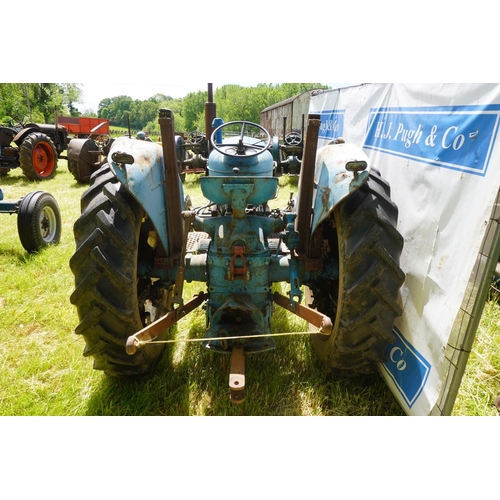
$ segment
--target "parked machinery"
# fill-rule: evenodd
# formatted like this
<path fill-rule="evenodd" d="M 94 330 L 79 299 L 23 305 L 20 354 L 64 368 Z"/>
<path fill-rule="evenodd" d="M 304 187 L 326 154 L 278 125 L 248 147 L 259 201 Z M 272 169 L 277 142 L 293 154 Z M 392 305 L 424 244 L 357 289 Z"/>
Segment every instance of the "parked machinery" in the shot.
<path fill-rule="evenodd" d="M 285 174 L 298 175 L 301 167 L 304 144 L 304 116 L 302 116 L 302 125 L 301 132 L 297 131 L 293 131 L 286 133 L 287 128 L 286 126 L 287 118 L 283 116 L 283 142 L 280 142 L 276 135 L 273 139 L 272 153 L 276 164 L 275 172 L 277 176 Z"/>
<path fill-rule="evenodd" d="M 49 245 L 55 245 L 59 243 L 61 234 L 61 218 L 59 208 L 57 202 L 51 194 L 41 191 L 29 193 L 18 201 L 12 202 L 3 200 L 3 193 L 0 188 L 0 213 L 17 214 L 17 224 L 19 237 L 22 245 L 28 253 L 34 253 Z"/>
<path fill-rule="evenodd" d="M 385 358 L 386 347 L 394 341 L 392 330 L 395 318 L 402 312 L 397 297 L 405 276 L 398 263 L 404 240 L 396 229 L 398 209 L 390 198 L 390 187 L 360 149 L 339 139 L 317 150 L 319 116 L 308 116 L 297 198 L 283 209 L 269 209 L 268 202 L 276 196 L 278 184 L 272 150 L 273 139 L 262 126 L 242 121 L 225 123 L 215 120 L 214 130 L 206 128 L 210 143 L 206 175 L 200 178 L 200 187 L 209 204 L 194 209 L 185 202 L 179 176 L 172 111 L 163 109 L 158 113 L 163 145 L 121 138 L 114 141 L 104 165 L 92 176 L 89 189 L 81 197 L 82 212 L 74 227 L 76 250 L 69 264 L 75 276 L 75 289 L 71 297 L 81 320 L 75 331 L 85 339 L 85 355 L 94 357 L 94 367 L 111 376 L 134 376 L 150 372 L 160 358 L 171 326 L 201 304 L 205 306 L 207 329 L 201 343 L 204 348 L 230 356 L 229 396 L 234 403 L 243 402 L 245 390 L 245 355 L 275 348 L 271 326 L 275 304 L 310 322 L 312 347 L 327 369 L 346 375 L 372 373 Z M 205 283 L 207 287 L 194 297 L 184 297 L 183 283 L 193 281 Z M 272 290 L 275 283 L 287 283 L 288 296 Z M 207 113 L 214 113 L 211 101 Z"/>
<path fill-rule="evenodd" d="M 107 162 L 107 155 L 115 139 L 106 133 L 100 133 L 100 129 L 105 123 L 101 123 L 91 130 L 87 138 L 75 138 L 70 141 L 68 147 L 68 169 L 78 183 L 85 184 L 90 183 L 91 175 Z M 190 145 L 185 143 L 184 139 L 179 135 L 175 135 L 175 142 L 178 172 L 184 180 L 184 163 L 193 167 L 191 168 L 198 168 L 197 164 L 191 156 L 188 160 L 188 155 L 187 151 L 190 150 Z M 194 150 L 197 151 L 197 145 L 193 145 Z M 129 131 L 128 139 L 132 139 Z"/>
<path fill-rule="evenodd" d="M 67 147 L 68 143 L 67 130 L 62 126 L 46 124 L 27 123 L 23 120 L 13 120 L 9 126 L 0 126 L 0 176 L 6 175 L 13 168 L 21 167 L 24 175 L 31 180 L 46 180 L 52 178 L 56 172 L 58 158 Z"/>
<path fill-rule="evenodd" d="M 89 184 L 91 175 L 106 162 L 106 157 L 113 140 L 108 134 L 100 134 L 93 130 L 88 138 L 74 138 L 69 143 L 67 152 L 68 160 L 68 169 L 78 183 Z"/>

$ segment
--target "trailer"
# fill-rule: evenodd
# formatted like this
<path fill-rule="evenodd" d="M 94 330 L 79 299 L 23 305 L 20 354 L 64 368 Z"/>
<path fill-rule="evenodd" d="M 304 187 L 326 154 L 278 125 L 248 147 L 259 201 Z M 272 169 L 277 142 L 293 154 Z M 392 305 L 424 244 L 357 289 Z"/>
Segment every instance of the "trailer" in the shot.
<path fill-rule="evenodd" d="M 73 135 L 76 138 L 86 138 L 92 135 L 109 134 L 110 132 L 110 123 L 108 119 L 89 117 L 73 117 L 59 116 L 58 119 L 59 124 L 64 126 L 68 131 L 68 133 Z"/>

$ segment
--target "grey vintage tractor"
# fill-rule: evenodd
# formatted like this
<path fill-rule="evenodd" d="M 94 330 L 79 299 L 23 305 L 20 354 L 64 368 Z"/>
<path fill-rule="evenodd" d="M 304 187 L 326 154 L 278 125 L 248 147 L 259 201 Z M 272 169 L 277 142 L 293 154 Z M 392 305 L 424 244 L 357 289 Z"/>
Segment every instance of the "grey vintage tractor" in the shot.
<path fill-rule="evenodd" d="M 77 307 L 80 322 L 75 331 L 85 339 L 84 355 L 94 357 L 94 367 L 111 376 L 136 376 L 150 372 L 160 359 L 171 326 L 202 304 L 205 308 L 207 329 L 200 343 L 204 348 L 230 356 L 229 390 L 231 402 L 241 403 L 245 395 L 245 355 L 276 348 L 271 328 L 275 304 L 309 322 L 312 347 L 328 370 L 349 376 L 375 372 L 379 362 L 385 362 L 387 346 L 394 342 L 393 323 L 401 311 L 397 296 L 405 277 L 398 263 L 404 240 L 396 228 L 398 210 L 390 198 L 390 186 L 370 164 L 362 149 L 338 139 L 318 149 L 319 115 L 308 116 L 297 195 L 282 209 L 270 209 L 268 204 L 276 195 L 278 187 L 270 134 L 259 125 L 241 121 L 224 123 L 219 119 L 206 121 L 214 124 L 207 134 L 211 141 L 206 174 L 198 178 L 207 205 L 193 208 L 185 198 L 177 167 L 173 112 L 163 109 L 158 113 L 163 145 L 121 138 L 114 141 L 105 164 L 93 175 L 81 201 L 81 215 L 73 227 L 77 248 L 69 263 L 76 280 L 71 302 Z M 206 283 L 206 288 L 194 297 L 184 297 L 183 284 L 190 281 Z M 277 283 L 288 290 L 288 295 L 275 291 Z"/>

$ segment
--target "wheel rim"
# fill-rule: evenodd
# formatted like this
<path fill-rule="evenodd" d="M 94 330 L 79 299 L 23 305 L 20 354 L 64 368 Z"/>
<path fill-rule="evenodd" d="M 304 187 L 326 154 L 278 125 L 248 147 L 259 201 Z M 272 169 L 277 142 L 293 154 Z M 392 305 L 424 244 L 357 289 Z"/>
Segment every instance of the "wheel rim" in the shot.
<path fill-rule="evenodd" d="M 48 143 L 41 142 L 35 146 L 32 156 L 32 161 L 33 167 L 36 172 L 39 176 L 44 177 L 49 176 L 53 172 L 55 163 L 53 152 L 51 147 Z"/>
<path fill-rule="evenodd" d="M 55 211 L 51 207 L 46 207 L 41 211 L 39 219 L 40 233 L 43 239 L 47 244 L 54 240 L 57 230 L 57 220 Z"/>

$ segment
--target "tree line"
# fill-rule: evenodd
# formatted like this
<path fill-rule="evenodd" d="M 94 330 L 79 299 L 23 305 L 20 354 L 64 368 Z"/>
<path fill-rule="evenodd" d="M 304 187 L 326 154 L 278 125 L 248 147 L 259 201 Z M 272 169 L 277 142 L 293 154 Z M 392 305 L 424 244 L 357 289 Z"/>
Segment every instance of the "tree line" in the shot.
<path fill-rule="evenodd" d="M 185 97 L 176 99 L 159 93 L 144 101 L 134 100 L 127 96 L 121 96 L 103 99 L 99 104 L 97 116 L 109 119 L 111 124 L 118 126 L 127 127 L 129 120 L 131 129 L 137 130 L 142 129 L 152 134 L 159 134 L 158 113 L 159 108 L 167 108 L 173 111 L 176 130 L 186 132 L 205 129 L 204 114 L 204 106 L 208 99 L 208 88 L 207 91 L 200 91 L 187 94 Z M 242 120 L 260 123 L 260 112 L 267 107 L 308 90 L 328 87 L 319 83 L 286 83 L 284 84 L 259 84 L 253 87 L 245 87 L 234 84 L 228 84 L 218 88 L 214 92 L 214 101 L 217 107 L 217 116 L 222 118 L 226 122 L 236 120 Z"/>
<path fill-rule="evenodd" d="M 135 100 L 128 96 L 120 96 L 105 98 L 100 101 L 97 112 L 87 110 L 82 115 L 75 106 L 82 99 L 83 91 L 78 84 L 36 83 L 1 83 L 0 88 L 0 123 L 8 123 L 12 120 L 26 119 L 32 122 L 54 123 L 54 110 L 56 106 L 60 116 L 95 116 L 109 119 L 111 126 L 120 127 L 129 127 L 133 130 L 144 130 L 152 134 L 159 134 L 158 113 L 159 108 L 168 108 L 173 111 L 176 130 L 186 132 L 197 130 L 204 131 L 204 106 L 208 98 L 208 90 L 188 94 L 182 98 L 175 98 L 161 94 L 157 94 L 143 101 Z M 217 106 L 217 115 L 225 121 L 243 120 L 260 123 L 260 111 L 271 105 L 308 90 L 328 87 L 318 83 L 298 83 L 266 84 L 262 83 L 250 88 L 230 83 L 214 90 L 214 100 Z"/>
<path fill-rule="evenodd" d="M 78 84 L 60 83 L 0 83 L 0 123 L 8 124 L 18 121 L 41 123 L 54 123 L 55 109 L 57 108 L 59 115 L 80 116 L 76 104 L 81 101 L 82 91 Z"/>

